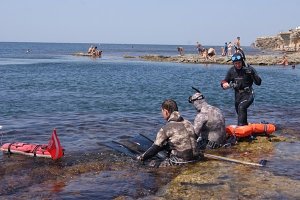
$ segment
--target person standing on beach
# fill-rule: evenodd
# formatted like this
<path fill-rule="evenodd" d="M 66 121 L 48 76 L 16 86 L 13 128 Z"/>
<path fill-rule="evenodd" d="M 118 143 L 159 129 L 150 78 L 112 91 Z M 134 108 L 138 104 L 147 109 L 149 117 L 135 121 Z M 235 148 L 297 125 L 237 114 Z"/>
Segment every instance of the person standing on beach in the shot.
<path fill-rule="evenodd" d="M 228 50 L 228 45 L 226 41 L 223 48 L 222 56 L 227 56 Z"/>
<path fill-rule="evenodd" d="M 229 69 L 224 80 L 221 81 L 221 87 L 226 90 L 232 87 L 235 91 L 235 108 L 238 115 L 238 126 L 248 125 L 247 116 L 247 110 L 249 106 L 253 103 L 254 99 L 254 92 L 252 86 L 253 82 L 257 85 L 261 85 L 261 79 L 256 71 L 252 66 L 248 65 L 245 61 L 244 53 L 235 53 L 231 59 L 234 66 Z M 238 51 L 242 51 L 241 49 Z"/>
<path fill-rule="evenodd" d="M 177 47 L 177 49 L 179 53 L 180 56 L 183 56 L 184 55 L 184 51 L 183 47 Z"/>
<path fill-rule="evenodd" d="M 203 50 L 202 57 L 206 60 L 208 60 L 208 51 L 205 47 Z"/>
<path fill-rule="evenodd" d="M 230 41 L 228 44 L 228 56 L 232 56 L 232 43 Z"/>
<path fill-rule="evenodd" d="M 188 120 L 184 120 L 181 116 L 178 111 L 177 103 L 171 99 L 166 99 L 162 104 L 161 108 L 161 112 L 163 117 L 168 123 L 162 127 L 157 134 L 156 139 L 151 147 L 145 152 L 141 155 L 136 158 L 142 162 L 156 155 L 159 151 L 166 150 L 168 151 L 168 157 L 158 165 L 161 167 L 175 165 L 179 165 L 196 161 L 200 159 L 200 154 L 197 148 L 196 134 L 195 134 L 193 126 Z"/>
<path fill-rule="evenodd" d="M 236 37 L 236 39 L 234 44 L 239 50 L 241 47 L 241 38 L 240 37 Z"/>
<path fill-rule="evenodd" d="M 196 44 L 196 48 L 198 52 L 198 53 L 201 57 L 202 53 L 202 49 L 203 49 L 201 44 L 198 42 Z"/>
<path fill-rule="evenodd" d="M 240 49 L 241 47 L 240 37 L 237 37 L 235 43 L 235 47 L 236 45 L 237 49 Z"/>

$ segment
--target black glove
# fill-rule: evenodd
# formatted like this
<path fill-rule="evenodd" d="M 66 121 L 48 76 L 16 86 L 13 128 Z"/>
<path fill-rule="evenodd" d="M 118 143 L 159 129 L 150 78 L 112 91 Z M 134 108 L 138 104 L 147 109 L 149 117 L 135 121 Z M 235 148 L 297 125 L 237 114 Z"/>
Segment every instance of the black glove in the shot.
<path fill-rule="evenodd" d="M 144 161 L 152 157 L 157 154 L 161 149 L 162 151 L 162 147 L 156 146 L 158 145 L 153 144 L 145 153 L 137 157 L 137 160 Z"/>

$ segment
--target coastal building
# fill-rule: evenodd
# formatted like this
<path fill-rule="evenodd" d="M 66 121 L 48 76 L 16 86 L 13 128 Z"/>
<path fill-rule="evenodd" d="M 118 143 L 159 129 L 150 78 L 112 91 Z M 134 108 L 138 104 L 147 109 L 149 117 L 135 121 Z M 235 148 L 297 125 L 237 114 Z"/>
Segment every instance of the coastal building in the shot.
<path fill-rule="evenodd" d="M 263 49 L 281 50 L 284 51 L 300 51 L 300 26 L 298 26 L 298 27 L 294 29 L 290 29 L 289 31 L 285 32 L 281 32 L 276 35 L 277 36 L 258 37 L 255 42 L 255 47 L 257 47 Z"/>

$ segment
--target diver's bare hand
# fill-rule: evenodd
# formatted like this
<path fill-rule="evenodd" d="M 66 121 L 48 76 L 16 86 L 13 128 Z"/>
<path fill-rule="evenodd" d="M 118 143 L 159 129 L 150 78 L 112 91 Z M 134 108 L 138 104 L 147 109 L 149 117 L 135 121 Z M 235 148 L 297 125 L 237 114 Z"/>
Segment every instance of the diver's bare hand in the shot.
<path fill-rule="evenodd" d="M 222 88 L 225 89 L 229 89 L 230 87 L 229 83 L 227 82 L 226 82 L 222 84 Z"/>

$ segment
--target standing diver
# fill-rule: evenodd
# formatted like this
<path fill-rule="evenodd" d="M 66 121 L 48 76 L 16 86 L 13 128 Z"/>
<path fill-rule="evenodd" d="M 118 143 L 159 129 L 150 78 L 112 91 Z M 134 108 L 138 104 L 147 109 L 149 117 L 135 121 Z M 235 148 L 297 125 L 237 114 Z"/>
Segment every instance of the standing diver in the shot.
<path fill-rule="evenodd" d="M 248 125 L 247 118 L 247 108 L 253 103 L 254 99 L 254 92 L 252 86 L 253 82 L 257 85 L 261 85 L 261 79 L 254 68 L 245 62 L 245 57 L 244 53 L 241 49 L 237 48 L 237 52 L 231 58 L 234 66 L 229 69 L 224 80 L 221 81 L 221 87 L 224 89 L 228 89 L 232 87 L 235 91 L 235 108 L 238 115 L 238 126 Z"/>

